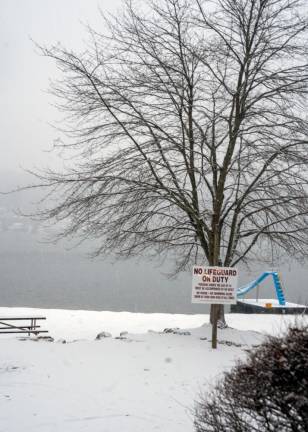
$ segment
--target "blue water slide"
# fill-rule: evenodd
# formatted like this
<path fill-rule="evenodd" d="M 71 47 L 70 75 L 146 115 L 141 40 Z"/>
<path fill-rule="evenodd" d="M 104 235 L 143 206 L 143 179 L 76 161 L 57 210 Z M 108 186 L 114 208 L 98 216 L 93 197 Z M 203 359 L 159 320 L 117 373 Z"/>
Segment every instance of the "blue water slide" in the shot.
<path fill-rule="evenodd" d="M 283 306 L 286 304 L 284 295 L 278 273 L 273 271 L 266 271 L 261 274 L 257 279 L 249 283 L 242 287 L 238 288 L 237 292 L 237 296 L 240 297 L 244 296 L 247 293 L 258 286 L 261 283 L 269 276 L 272 276 L 276 292 L 277 298 L 279 302 L 279 305 Z"/>

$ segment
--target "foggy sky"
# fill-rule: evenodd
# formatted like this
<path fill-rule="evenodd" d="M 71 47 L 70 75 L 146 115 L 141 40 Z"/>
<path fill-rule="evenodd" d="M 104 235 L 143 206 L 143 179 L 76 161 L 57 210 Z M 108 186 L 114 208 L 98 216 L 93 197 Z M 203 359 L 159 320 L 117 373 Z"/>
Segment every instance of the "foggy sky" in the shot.
<path fill-rule="evenodd" d="M 28 168 L 57 163 L 56 157 L 48 152 L 52 146 L 53 141 L 58 138 L 58 132 L 48 124 L 53 123 L 61 118 L 55 108 L 51 106 L 53 99 L 47 92 L 49 80 L 57 77 L 58 73 L 54 63 L 50 60 L 39 55 L 33 41 L 39 44 L 49 46 L 59 41 L 68 48 L 82 49 L 85 36 L 85 30 L 83 24 L 89 23 L 96 28 L 102 29 L 103 23 L 99 13 L 99 8 L 106 12 L 115 12 L 120 4 L 121 0 L 102 0 L 98 1 L 80 0 L 0 0 L 0 56 L 1 60 L 0 77 L 0 115 L 1 137 L 0 178 L 8 171 L 22 173 L 21 167 Z"/>

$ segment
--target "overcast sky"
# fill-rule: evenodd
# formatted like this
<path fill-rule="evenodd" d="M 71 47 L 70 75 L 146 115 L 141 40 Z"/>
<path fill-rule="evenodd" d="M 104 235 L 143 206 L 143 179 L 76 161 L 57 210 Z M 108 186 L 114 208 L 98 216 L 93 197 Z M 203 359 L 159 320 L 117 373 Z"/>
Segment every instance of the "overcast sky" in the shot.
<path fill-rule="evenodd" d="M 50 60 L 40 56 L 31 39 L 40 44 L 51 45 L 59 41 L 67 47 L 77 48 L 82 47 L 85 32 L 82 23 L 89 23 L 97 28 L 103 24 L 98 12 L 99 7 L 106 11 L 116 11 L 122 0 L 0 0 L 0 56 L 1 60 L 0 77 L 0 113 L 1 138 L 0 178 L 6 171 L 21 172 L 21 166 L 27 168 L 55 163 L 55 159 L 47 151 L 51 148 L 53 140 L 57 138 L 57 132 L 47 123 L 51 123 L 60 116 L 51 105 L 53 99 L 45 92 L 48 88 L 49 79 L 53 79 L 58 75 L 54 64 Z"/>

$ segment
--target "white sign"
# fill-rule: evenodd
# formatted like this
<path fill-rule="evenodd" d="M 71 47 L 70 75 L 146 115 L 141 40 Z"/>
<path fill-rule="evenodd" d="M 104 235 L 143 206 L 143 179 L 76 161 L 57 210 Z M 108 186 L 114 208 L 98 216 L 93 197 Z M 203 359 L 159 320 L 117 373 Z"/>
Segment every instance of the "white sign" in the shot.
<path fill-rule="evenodd" d="M 228 267 L 207 267 L 193 266 L 192 291 L 192 303 L 213 304 L 236 304 L 236 297 L 238 273 L 237 269 Z"/>

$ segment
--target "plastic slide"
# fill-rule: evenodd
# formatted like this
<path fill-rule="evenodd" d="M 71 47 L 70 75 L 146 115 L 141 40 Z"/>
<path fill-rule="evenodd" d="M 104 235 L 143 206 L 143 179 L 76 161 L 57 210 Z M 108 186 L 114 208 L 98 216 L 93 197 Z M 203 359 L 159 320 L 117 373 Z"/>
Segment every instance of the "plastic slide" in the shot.
<path fill-rule="evenodd" d="M 284 306 L 285 306 L 286 303 L 283 291 L 279 277 L 278 272 L 272 271 L 267 271 L 263 273 L 255 280 L 242 287 L 238 288 L 237 292 L 237 296 L 240 297 L 244 296 L 244 295 L 250 291 L 255 288 L 269 276 L 271 275 L 273 278 L 273 280 L 279 305 Z"/>

